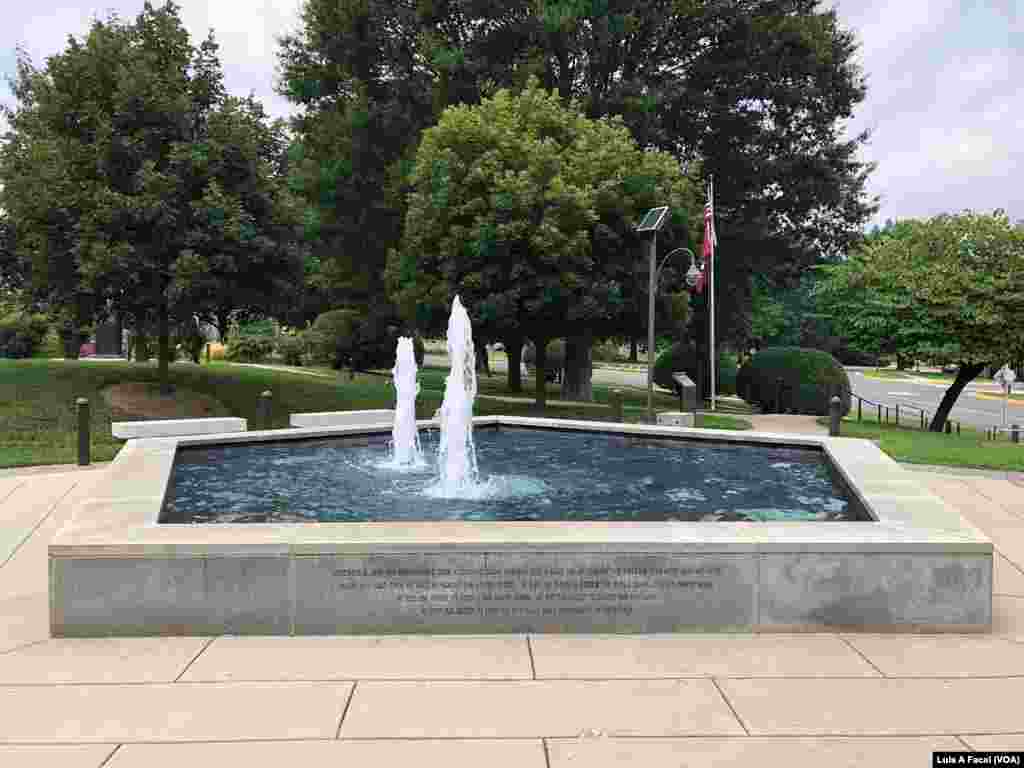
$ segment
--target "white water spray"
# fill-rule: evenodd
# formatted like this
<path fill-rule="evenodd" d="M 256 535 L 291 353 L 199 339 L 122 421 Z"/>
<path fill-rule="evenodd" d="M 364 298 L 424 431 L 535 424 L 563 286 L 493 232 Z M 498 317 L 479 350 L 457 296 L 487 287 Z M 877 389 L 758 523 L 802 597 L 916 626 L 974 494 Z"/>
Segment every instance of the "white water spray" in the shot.
<path fill-rule="evenodd" d="M 396 349 L 396 363 L 392 371 L 393 380 L 396 391 L 396 401 L 395 416 L 392 431 L 392 447 L 391 465 L 398 467 L 420 467 L 425 465 L 419 439 L 419 435 L 416 422 L 415 403 L 419 390 L 417 379 L 417 368 L 412 337 L 399 337 Z"/>
<path fill-rule="evenodd" d="M 446 381 L 444 398 L 440 411 L 440 439 L 438 453 L 439 481 L 427 492 L 443 498 L 475 497 L 480 492 L 472 422 L 473 405 L 477 389 L 475 366 L 475 355 L 470 318 L 457 295 L 453 303 L 447 331 L 447 348 L 451 369 Z"/>

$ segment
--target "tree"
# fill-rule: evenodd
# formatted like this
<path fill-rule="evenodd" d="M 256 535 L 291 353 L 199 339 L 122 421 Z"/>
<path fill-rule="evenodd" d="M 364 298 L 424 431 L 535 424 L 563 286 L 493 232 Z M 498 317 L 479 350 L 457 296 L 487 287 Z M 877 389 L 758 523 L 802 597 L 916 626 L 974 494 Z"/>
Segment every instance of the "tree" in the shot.
<path fill-rule="evenodd" d="M 537 399 L 544 405 L 545 348 L 550 339 L 591 334 L 613 335 L 630 309 L 622 294 L 641 246 L 632 226 L 656 200 L 672 205 L 672 221 L 659 237 L 665 249 L 680 241 L 695 210 L 693 185 L 669 155 L 640 150 L 619 120 L 589 120 L 532 82 L 517 96 L 504 89 L 475 107 L 461 106 L 447 109 L 436 127 L 426 130 L 416 156 L 402 244 L 389 258 L 388 280 L 401 305 L 420 314 L 445 305 L 458 292 L 484 337 L 501 338 L 517 332 L 533 340 L 537 351 Z M 669 292 L 671 273 L 662 277 L 662 287 Z"/>
<path fill-rule="evenodd" d="M 925 221 L 909 221 L 870 241 L 846 262 L 822 268 L 826 275 L 817 293 L 843 331 L 861 344 L 898 350 L 907 355 L 954 360 L 959 363 L 957 377 L 946 392 L 928 428 L 941 432 L 949 413 L 965 386 L 992 363 L 1019 358 L 1024 350 L 1024 331 L 1016 320 L 1024 309 L 1024 232 L 1011 226 L 1005 214 L 982 215 L 970 211 L 957 215 L 941 215 Z"/>
<path fill-rule="evenodd" d="M 171 317 L 184 321 L 205 306 L 211 283 L 219 295 L 230 295 L 244 282 L 260 296 L 268 294 L 267 283 L 302 266 L 295 264 L 293 210 L 266 147 L 274 142 L 253 102 L 226 98 L 213 34 L 194 48 L 171 1 L 157 10 L 147 2 L 134 23 L 95 20 L 84 42 L 69 36 L 68 49 L 48 59 L 44 70 L 37 70 L 23 56 L 14 90 L 20 106 L 8 116 L 12 126 L 0 158 L 1 204 L 15 226 L 18 248 L 32 265 L 32 282 L 56 304 L 79 296 L 79 324 L 111 298 L 122 312 L 142 321 L 154 314 L 158 325 L 161 390 L 167 391 Z"/>
<path fill-rule="evenodd" d="M 465 0 L 412 4 L 380 0 L 306 0 L 301 33 L 285 38 L 282 52 L 283 88 L 309 109 L 301 134 L 316 123 L 335 124 L 357 105 L 383 152 L 337 183 L 331 173 L 318 189 L 366 189 L 366 195 L 350 195 L 346 217 L 388 221 L 380 206 L 398 206 L 383 197 L 384 185 L 356 181 L 371 165 L 377 180 L 400 172 L 424 129 L 450 104 L 474 104 L 504 88 L 520 89 L 533 74 L 545 89 L 556 90 L 565 106 L 575 98 L 589 118 L 620 115 L 639 145 L 667 151 L 684 164 L 702 161 L 705 173 L 714 174 L 722 267 L 717 274 L 716 327 L 720 339 L 740 336 L 745 326 L 751 273 L 794 279 L 824 254 L 843 253 L 861 237 L 861 227 L 877 207 L 865 198 L 864 185 L 870 167 L 855 159 L 866 134 L 844 141 L 842 125 L 865 95 L 865 82 L 854 60 L 856 40 L 818 0 L 731 0 L 703 3 L 674 0 Z M 355 241 L 344 258 L 369 272 L 378 267 L 397 233 L 382 225 L 384 237 L 360 250 Z M 321 173 L 336 160 L 354 164 L 367 150 L 349 152 L 347 140 L 337 142 L 342 151 L 325 153 L 315 166 Z"/>

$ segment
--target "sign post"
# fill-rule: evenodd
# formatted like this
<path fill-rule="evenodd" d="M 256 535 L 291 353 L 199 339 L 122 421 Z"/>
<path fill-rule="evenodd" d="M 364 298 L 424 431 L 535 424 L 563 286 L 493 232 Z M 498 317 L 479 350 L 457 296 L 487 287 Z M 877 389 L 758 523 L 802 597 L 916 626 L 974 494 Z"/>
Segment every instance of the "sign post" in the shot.
<path fill-rule="evenodd" d="M 1009 398 L 1015 379 L 1015 372 L 1007 363 L 996 373 L 993 379 L 1002 386 L 1004 393 L 1004 399 L 1002 415 L 1002 425 L 1005 430 L 1007 424 L 1007 410 Z"/>

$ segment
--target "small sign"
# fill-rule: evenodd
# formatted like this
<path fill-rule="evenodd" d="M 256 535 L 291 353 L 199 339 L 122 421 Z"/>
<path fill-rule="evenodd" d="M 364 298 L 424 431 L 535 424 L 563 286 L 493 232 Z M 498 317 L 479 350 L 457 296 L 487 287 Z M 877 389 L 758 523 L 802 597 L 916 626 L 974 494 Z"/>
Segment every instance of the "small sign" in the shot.
<path fill-rule="evenodd" d="M 676 372 L 671 375 L 673 379 L 680 387 L 694 387 L 695 383 L 691 380 L 685 372 Z"/>

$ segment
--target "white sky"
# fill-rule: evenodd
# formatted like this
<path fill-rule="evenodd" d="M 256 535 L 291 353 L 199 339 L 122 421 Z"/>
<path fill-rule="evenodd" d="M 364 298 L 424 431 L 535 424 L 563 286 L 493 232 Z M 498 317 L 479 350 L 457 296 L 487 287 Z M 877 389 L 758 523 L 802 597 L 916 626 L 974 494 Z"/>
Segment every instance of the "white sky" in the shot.
<path fill-rule="evenodd" d="M 868 79 L 868 94 L 848 126 L 851 135 L 868 127 L 874 136 L 862 156 L 879 164 L 869 183 L 869 193 L 883 197 L 877 223 L 889 218 L 922 217 L 970 208 L 981 211 L 1005 208 L 1013 220 L 1024 219 L 1024 185 L 1014 178 L 1024 165 L 1024 0 L 825 0 L 837 9 L 842 23 L 856 32 L 861 43 L 860 61 Z M 182 19 L 197 44 L 212 26 L 218 42 L 228 90 L 236 96 L 254 92 L 272 116 L 288 116 L 290 104 L 274 93 L 276 36 L 297 26 L 299 0 L 182 0 Z M 41 0 L 19 4 L 12 1 L 4 9 L 4 24 L 0 30 L 0 75 L 14 75 L 15 45 L 23 45 L 37 65 L 65 47 L 68 33 L 80 37 L 87 32 L 91 18 L 113 11 L 130 20 L 142 10 L 142 0 L 110 0 L 100 3 Z M 8 87 L 1 86 L 0 101 L 14 103 Z"/>

